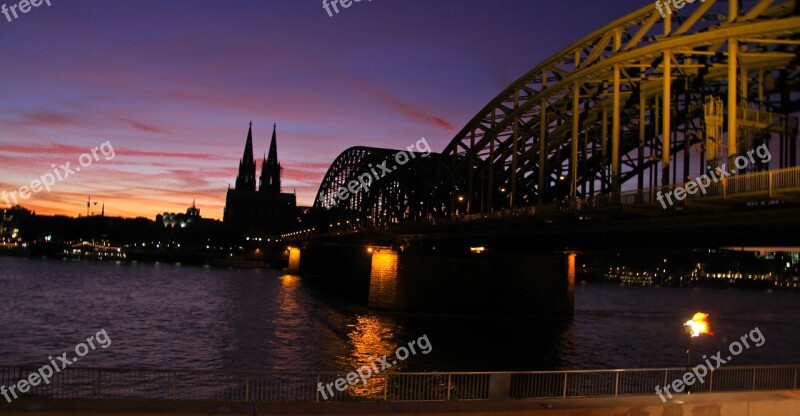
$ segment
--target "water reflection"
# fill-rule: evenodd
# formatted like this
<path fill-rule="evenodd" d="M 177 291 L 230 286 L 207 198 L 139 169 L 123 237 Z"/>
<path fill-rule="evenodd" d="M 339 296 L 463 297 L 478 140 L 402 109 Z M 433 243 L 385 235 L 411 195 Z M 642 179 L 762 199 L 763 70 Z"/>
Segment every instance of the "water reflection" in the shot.
<path fill-rule="evenodd" d="M 382 366 L 378 360 L 385 355 L 389 364 L 394 360 L 395 351 L 401 341 L 397 339 L 396 324 L 387 319 L 375 316 L 357 315 L 353 323 L 349 324 L 348 342 L 352 349 L 349 355 L 341 358 L 338 362 L 340 368 L 355 371 L 365 366 L 370 370 L 363 369 L 361 373 L 382 371 Z M 380 377 L 373 377 L 368 380 L 366 384 L 359 383 L 350 388 L 350 393 L 359 396 L 373 396 L 382 392 L 384 388 L 384 380 Z M 403 361 L 398 363 L 387 371 L 397 371 L 403 369 Z"/>

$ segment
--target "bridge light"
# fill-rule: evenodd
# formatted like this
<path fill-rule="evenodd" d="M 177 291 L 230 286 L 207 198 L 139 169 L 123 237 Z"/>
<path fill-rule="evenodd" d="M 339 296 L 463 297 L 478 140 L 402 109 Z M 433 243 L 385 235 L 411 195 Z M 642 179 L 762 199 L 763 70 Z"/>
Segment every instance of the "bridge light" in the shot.
<path fill-rule="evenodd" d="M 368 247 L 370 248 L 367 248 L 367 252 L 370 253 L 372 253 L 374 251 L 372 247 Z"/>
<path fill-rule="evenodd" d="M 479 247 L 472 247 L 470 248 L 470 252 L 477 254 L 479 254 L 483 253 L 486 249 L 485 247 L 481 246 Z"/>

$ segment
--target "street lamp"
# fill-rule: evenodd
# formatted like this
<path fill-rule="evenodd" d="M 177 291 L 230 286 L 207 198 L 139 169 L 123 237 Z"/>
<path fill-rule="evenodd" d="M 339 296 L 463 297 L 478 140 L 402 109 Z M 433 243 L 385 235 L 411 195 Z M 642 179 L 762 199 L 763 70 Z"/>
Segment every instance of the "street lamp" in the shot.
<path fill-rule="evenodd" d="M 691 345 L 692 339 L 704 334 L 709 335 L 713 335 L 707 320 L 708 314 L 701 312 L 696 312 L 692 318 L 684 323 L 684 328 L 688 337 L 687 350 L 686 349 L 687 357 L 686 362 L 687 370 L 691 369 Z M 687 394 L 689 391 L 687 388 Z"/>

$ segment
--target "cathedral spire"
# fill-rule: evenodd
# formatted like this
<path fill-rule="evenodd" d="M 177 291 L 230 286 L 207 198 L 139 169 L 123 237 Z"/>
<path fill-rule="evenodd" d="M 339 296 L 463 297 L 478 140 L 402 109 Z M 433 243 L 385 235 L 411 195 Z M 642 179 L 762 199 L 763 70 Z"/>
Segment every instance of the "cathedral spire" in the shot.
<path fill-rule="evenodd" d="M 278 165 L 277 149 L 276 130 L 276 125 L 274 123 L 272 136 L 268 154 L 267 163 Z"/>
<path fill-rule="evenodd" d="M 248 132 L 243 156 L 240 162 L 239 169 L 239 173 L 236 180 L 236 190 L 244 190 L 255 191 L 256 187 L 255 173 L 256 169 L 253 153 L 252 124 L 251 120 Z"/>
<path fill-rule="evenodd" d="M 281 169 L 277 154 L 276 124 L 274 124 L 271 141 L 268 153 L 263 160 L 261 173 L 259 190 L 264 192 L 275 193 L 281 193 Z"/>
<path fill-rule="evenodd" d="M 245 148 L 242 161 L 246 161 L 253 162 L 254 157 L 253 156 L 253 151 L 252 128 L 252 121 L 250 121 L 246 142 Z"/>

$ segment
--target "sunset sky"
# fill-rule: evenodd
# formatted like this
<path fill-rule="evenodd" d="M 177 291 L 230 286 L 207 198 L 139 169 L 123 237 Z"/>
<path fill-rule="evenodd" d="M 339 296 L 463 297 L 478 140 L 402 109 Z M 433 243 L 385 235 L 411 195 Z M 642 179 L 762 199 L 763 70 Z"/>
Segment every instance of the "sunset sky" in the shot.
<path fill-rule="evenodd" d="M 273 123 L 277 123 L 279 158 L 284 168 L 283 192 L 297 191 L 299 205 L 310 205 L 329 165 L 341 151 L 356 145 L 403 148 L 423 137 L 439 152 L 472 117 L 513 80 L 565 46 L 609 22 L 653 2 L 609 0 L 391 0 L 362 1 L 329 18 L 319 0 L 138 1 L 52 0 L 10 22 L 0 14 L 0 191 L 12 192 L 69 161 L 74 169 L 80 155 L 107 141 L 114 147 L 114 159 L 98 161 L 21 203 L 39 214 L 85 215 L 87 196 L 105 205 L 106 215 L 154 218 L 157 213 L 185 211 L 195 197 L 203 217 L 222 218 L 226 188 L 234 183 L 249 124 L 253 120 L 255 153 L 266 153 Z"/>

